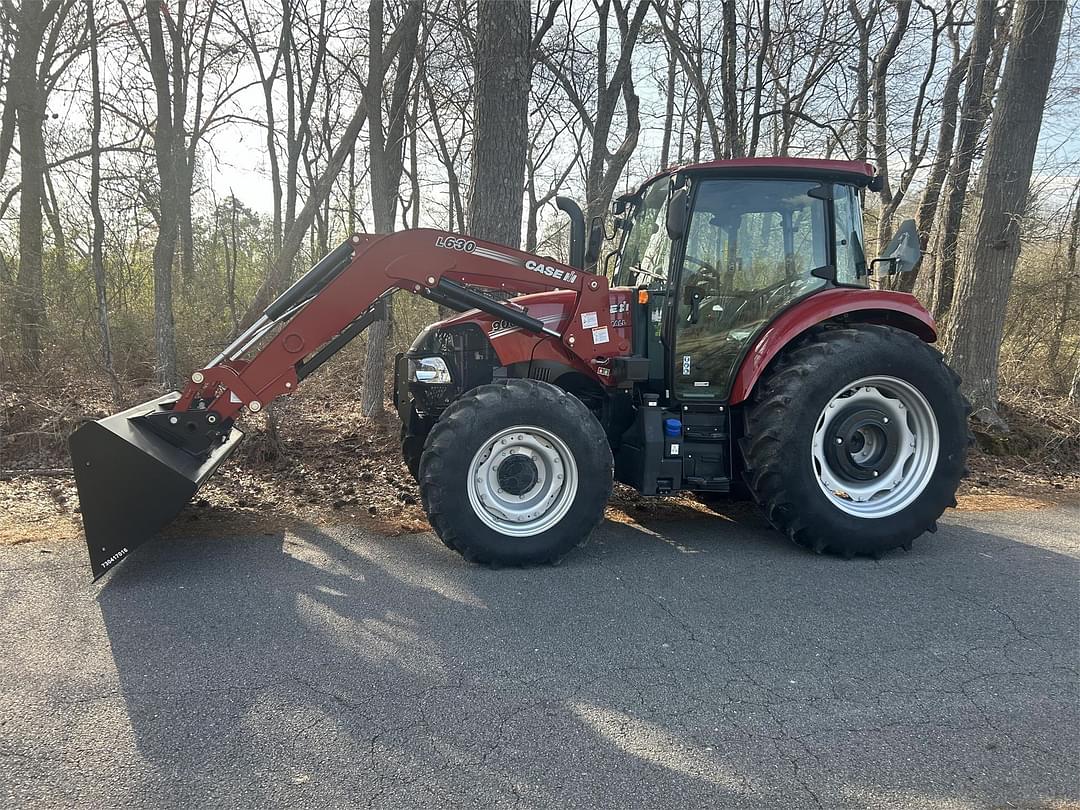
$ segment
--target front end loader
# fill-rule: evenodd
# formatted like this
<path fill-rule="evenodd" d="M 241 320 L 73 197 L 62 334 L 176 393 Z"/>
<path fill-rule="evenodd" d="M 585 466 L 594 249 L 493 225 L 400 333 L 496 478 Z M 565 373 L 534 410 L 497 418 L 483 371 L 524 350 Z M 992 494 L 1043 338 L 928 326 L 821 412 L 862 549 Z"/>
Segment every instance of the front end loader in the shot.
<path fill-rule="evenodd" d="M 481 564 L 528 565 L 555 561 L 582 542 L 598 524 L 615 479 L 651 496 L 690 491 L 705 501 L 748 494 L 759 502 L 772 524 L 806 548 L 851 556 L 910 546 L 951 504 L 963 470 L 967 441 L 966 407 L 955 376 L 929 344 L 937 337 L 932 319 L 912 296 L 869 288 L 870 275 L 908 271 L 919 259 L 918 234 L 906 222 L 881 257 L 869 262 L 863 252 L 860 193 L 878 183 L 871 166 L 853 162 L 783 158 L 718 161 L 666 170 L 615 202 L 605 256 L 600 222 L 586 224 L 575 203 L 559 200 L 572 219 L 570 258 L 566 263 L 443 231 L 421 229 L 382 236 L 354 235 L 304 275 L 208 365 L 192 373 L 184 389 L 78 429 L 69 440 L 94 578 L 102 576 L 173 517 L 240 442 L 237 419 L 288 393 L 382 314 L 386 297 L 399 290 L 420 295 L 460 314 L 427 328 L 396 362 L 394 400 L 402 420 L 402 455 L 418 482 L 428 519 L 445 545 Z"/>

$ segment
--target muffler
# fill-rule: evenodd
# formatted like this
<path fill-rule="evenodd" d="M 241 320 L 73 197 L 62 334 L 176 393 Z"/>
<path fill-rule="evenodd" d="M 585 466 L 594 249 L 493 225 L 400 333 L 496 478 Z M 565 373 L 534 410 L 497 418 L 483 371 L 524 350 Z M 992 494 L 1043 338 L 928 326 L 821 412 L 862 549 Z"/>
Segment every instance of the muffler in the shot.
<path fill-rule="evenodd" d="M 234 451 L 243 437 L 242 432 L 234 428 L 205 454 L 196 455 L 173 444 L 152 428 L 146 417 L 168 411 L 181 396 L 177 391 L 103 419 L 83 425 L 69 437 L 69 448 L 77 486 L 87 544 L 94 581 L 105 574 L 137 547 L 148 540 L 179 513 L 199 488 Z"/>

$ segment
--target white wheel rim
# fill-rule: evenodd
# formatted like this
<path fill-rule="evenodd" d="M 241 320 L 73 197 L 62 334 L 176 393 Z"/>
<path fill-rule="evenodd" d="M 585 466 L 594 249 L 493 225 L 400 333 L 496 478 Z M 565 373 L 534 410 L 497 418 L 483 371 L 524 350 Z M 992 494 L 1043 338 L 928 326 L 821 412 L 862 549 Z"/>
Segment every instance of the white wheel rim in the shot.
<path fill-rule="evenodd" d="M 819 486 L 831 503 L 845 513 L 864 518 L 876 519 L 887 517 L 903 510 L 919 497 L 933 477 L 940 450 L 939 428 L 933 410 L 923 394 L 909 382 L 891 376 L 874 376 L 856 380 L 836 393 L 824 407 L 816 423 L 811 450 L 812 469 Z"/>
<path fill-rule="evenodd" d="M 500 431 L 484 442 L 470 463 L 467 482 L 468 497 L 474 512 L 483 523 L 501 534 L 514 537 L 528 537 L 542 533 L 559 522 L 572 506 L 578 486 L 578 475 L 574 457 L 565 442 L 551 432 L 535 426 L 518 425 Z"/>

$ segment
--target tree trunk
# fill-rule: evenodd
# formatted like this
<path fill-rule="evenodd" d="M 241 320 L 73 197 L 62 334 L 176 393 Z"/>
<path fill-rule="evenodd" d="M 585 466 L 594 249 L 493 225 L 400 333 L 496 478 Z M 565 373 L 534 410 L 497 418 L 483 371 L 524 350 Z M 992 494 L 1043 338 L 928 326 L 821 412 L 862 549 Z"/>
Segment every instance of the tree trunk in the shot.
<path fill-rule="evenodd" d="M 480 0 L 477 7 L 476 51 L 476 74 L 474 98 L 474 131 L 468 211 L 469 235 L 517 248 L 521 242 L 525 164 L 527 147 L 530 76 L 531 13 L 529 0 Z"/>
<path fill-rule="evenodd" d="M 176 133 L 173 119 L 172 94 L 161 19 L 161 5 L 153 0 L 146 0 L 145 10 L 149 32 L 149 66 L 155 88 L 157 118 L 154 128 L 154 149 L 159 178 L 159 208 L 158 231 L 153 252 L 154 278 L 154 312 L 156 371 L 157 382 L 166 387 L 176 386 L 177 378 L 177 364 L 172 296 L 172 269 L 178 230 L 177 199 Z"/>
<path fill-rule="evenodd" d="M 917 213 L 916 223 L 920 236 L 920 244 L 924 255 L 918 266 L 911 272 L 901 274 L 896 288 L 907 293 L 914 290 L 921 268 L 926 263 L 926 253 L 941 197 L 942 186 L 951 161 L 956 129 L 960 87 L 966 72 L 968 54 L 961 55 L 954 28 L 949 31 L 953 47 L 953 62 L 942 92 L 941 102 L 941 117 L 934 161 L 927 179 Z"/>
<path fill-rule="evenodd" d="M 96 18 L 94 0 L 86 0 L 87 24 L 89 35 L 92 105 L 90 144 L 91 170 L 89 200 L 93 224 L 90 257 L 91 270 L 94 281 L 97 316 L 101 345 L 102 363 L 109 378 L 114 405 L 119 406 L 121 399 L 121 389 L 114 365 L 108 311 L 107 284 L 103 255 L 103 247 L 105 227 L 100 204 L 100 173 L 101 90 Z"/>
<path fill-rule="evenodd" d="M 13 16 L 18 32 L 12 60 L 7 102 L 13 110 L 18 133 L 20 160 L 19 256 L 14 294 L 14 310 L 21 341 L 22 360 L 31 368 L 38 368 L 42 359 L 41 335 L 45 320 L 45 307 L 42 259 L 43 245 L 42 205 L 44 197 L 45 148 L 42 130 L 46 101 L 38 79 L 38 56 L 47 23 L 41 0 L 29 0 L 22 4 L 17 17 Z"/>
<path fill-rule="evenodd" d="M 393 233 L 398 189 L 403 169 L 403 138 L 412 68 L 416 57 L 420 11 L 418 2 L 411 2 L 401 23 L 404 36 L 397 58 L 397 69 L 390 97 L 389 115 L 384 118 L 382 104 L 383 91 L 389 62 L 394 58 L 383 51 L 383 6 L 381 0 L 373 0 L 369 7 L 369 26 L 370 36 L 368 81 L 365 94 L 369 113 L 369 159 L 372 209 L 375 233 Z M 368 328 L 363 382 L 360 399 L 361 413 L 368 417 L 378 416 L 384 411 L 386 358 L 393 312 L 388 303 L 386 317 L 375 322 Z"/>
<path fill-rule="evenodd" d="M 1051 336 L 1047 359 L 1047 365 L 1054 376 L 1061 380 L 1065 373 L 1058 370 L 1057 363 L 1063 338 L 1068 324 L 1073 295 L 1078 282 L 1077 273 L 1078 252 L 1080 252 L 1080 181 L 1074 188 L 1075 201 L 1070 219 L 1069 234 L 1069 244 L 1066 256 L 1066 264 L 1062 286 L 1061 307 L 1057 325 Z"/>
<path fill-rule="evenodd" d="M 721 83 L 724 108 L 725 158 L 739 158 L 744 156 L 744 149 L 739 117 L 739 101 L 736 74 L 736 53 L 738 49 L 738 41 L 736 23 L 736 0 L 725 0 L 723 4 L 723 36 L 721 53 L 722 69 L 722 79 Z"/>
<path fill-rule="evenodd" d="M 676 80 L 678 64 L 678 44 L 669 37 L 665 39 L 668 55 L 667 72 L 665 86 L 665 109 L 660 164 L 661 170 L 671 164 L 671 141 L 674 122 Z M 678 31 L 680 25 L 683 5 L 682 0 L 674 0 L 674 8 L 672 25 L 673 31 Z"/>
<path fill-rule="evenodd" d="M 930 306 L 935 318 L 941 318 L 947 311 L 953 299 L 959 233 L 968 189 L 971 168 L 979 138 L 986 124 L 986 116 L 983 111 L 984 82 L 987 59 L 992 45 L 995 15 L 994 4 L 989 2 L 978 2 L 970 49 L 970 56 L 964 88 L 964 96 L 960 112 L 960 124 L 952 166 L 949 175 L 949 188 L 943 213 L 935 281 Z"/>
<path fill-rule="evenodd" d="M 858 41 L 857 45 L 856 82 L 855 160 L 865 162 L 868 156 L 870 96 L 870 58 L 869 53 L 870 31 L 877 13 L 877 0 L 872 3 L 864 17 L 857 0 L 848 0 L 848 10 L 855 24 Z"/>
<path fill-rule="evenodd" d="M 1020 225 L 1025 209 L 1038 139 L 1066 5 L 1056 0 L 1020 0 L 976 194 L 975 229 L 971 248 L 966 251 L 958 276 L 952 311 L 944 338 L 950 362 L 963 379 L 963 388 L 981 419 L 992 424 L 1003 424 L 996 411 L 998 363 L 1008 296 L 1020 248 Z"/>

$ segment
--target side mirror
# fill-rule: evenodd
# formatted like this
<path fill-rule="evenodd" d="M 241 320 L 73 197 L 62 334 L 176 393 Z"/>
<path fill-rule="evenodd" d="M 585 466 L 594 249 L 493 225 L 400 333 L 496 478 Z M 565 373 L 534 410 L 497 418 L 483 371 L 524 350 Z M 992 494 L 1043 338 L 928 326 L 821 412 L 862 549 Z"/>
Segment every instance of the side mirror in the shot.
<path fill-rule="evenodd" d="M 921 256 L 921 248 L 919 234 L 914 220 L 908 219 L 903 222 L 886 247 L 881 256 L 872 260 L 871 267 L 875 270 L 883 270 L 888 275 L 910 271 L 917 265 Z"/>
<path fill-rule="evenodd" d="M 670 239 L 677 240 L 684 236 L 688 217 L 688 189 L 684 186 L 673 191 L 669 196 L 666 217 L 666 230 Z"/>

